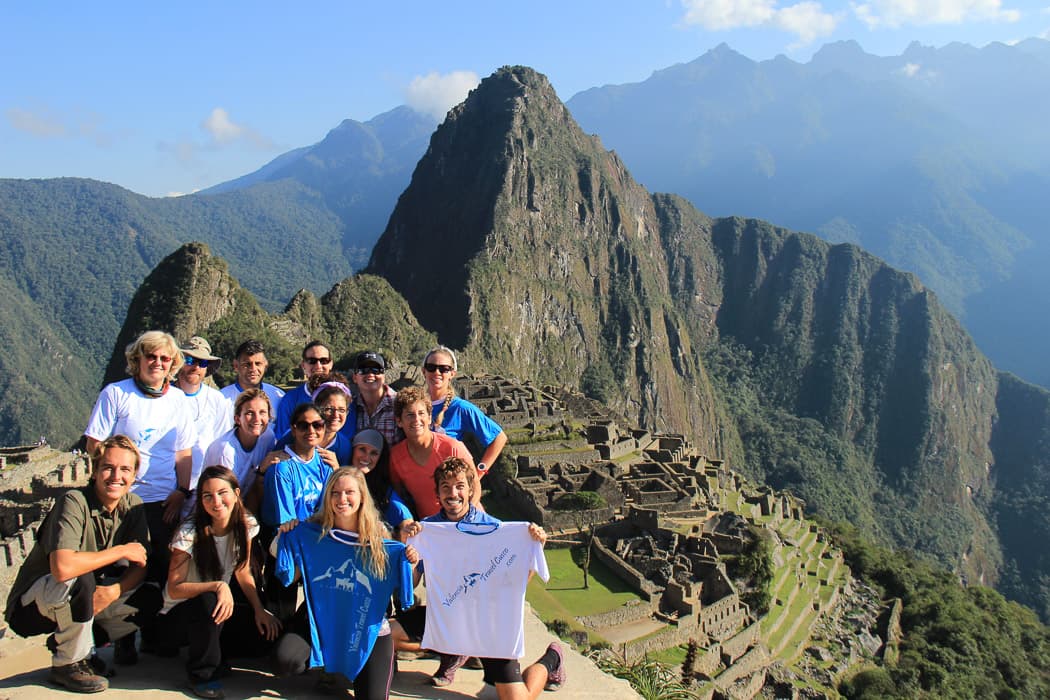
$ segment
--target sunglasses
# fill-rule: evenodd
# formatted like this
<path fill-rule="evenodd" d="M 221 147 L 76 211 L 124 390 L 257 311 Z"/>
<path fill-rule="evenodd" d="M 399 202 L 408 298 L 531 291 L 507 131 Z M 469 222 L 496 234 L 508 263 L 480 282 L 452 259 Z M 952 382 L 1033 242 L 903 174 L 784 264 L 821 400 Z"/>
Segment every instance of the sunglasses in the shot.
<path fill-rule="evenodd" d="M 435 373 L 448 374 L 452 372 L 454 368 L 450 365 L 444 364 L 424 363 L 424 370 L 431 373 Z"/>
<path fill-rule="evenodd" d="M 163 364 L 167 364 L 172 362 L 173 358 L 167 355 L 160 355 L 153 353 L 149 353 L 143 357 L 149 362 L 153 362 L 158 361 Z"/>
<path fill-rule="evenodd" d="M 211 361 L 206 359 L 202 359 L 196 358 L 192 356 L 185 356 L 184 361 L 186 366 L 196 366 L 206 370 L 209 366 Z"/>
<path fill-rule="evenodd" d="M 303 359 L 307 364 L 314 365 L 320 364 L 325 365 L 330 364 L 332 361 L 331 357 L 324 357 L 320 358 L 316 357 L 308 357 Z"/>
<path fill-rule="evenodd" d="M 316 431 L 321 432 L 325 427 L 325 421 L 297 421 L 294 426 L 296 429 L 304 432 L 311 428 Z"/>
<path fill-rule="evenodd" d="M 384 374 L 384 370 L 380 368 L 372 366 L 374 367 L 366 367 L 360 368 L 356 370 L 356 374 L 361 375 L 379 375 Z"/>

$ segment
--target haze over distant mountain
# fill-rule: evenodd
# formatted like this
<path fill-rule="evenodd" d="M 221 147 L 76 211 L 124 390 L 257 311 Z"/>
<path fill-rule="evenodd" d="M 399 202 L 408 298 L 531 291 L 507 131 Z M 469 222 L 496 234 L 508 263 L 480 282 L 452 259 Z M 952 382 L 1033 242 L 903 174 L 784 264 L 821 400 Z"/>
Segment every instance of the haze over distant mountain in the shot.
<path fill-rule="evenodd" d="M 383 229 L 399 194 L 407 185 L 416 162 L 425 150 L 437 122 L 431 117 L 403 105 L 364 122 L 346 119 L 317 144 L 285 153 L 255 172 L 204 190 L 201 194 L 212 194 L 248 188 L 260 183 L 287 180 L 296 182 L 317 193 L 326 207 L 340 219 L 344 228 L 342 242 L 345 253 L 354 269 L 362 267 L 367 260 L 376 239 Z"/>
<path fill-rule="evenodd" d="M 1031 539 L 999 541 L 998 520 L 1023 492 L 1029 512 L 1050 502 L 1045 458 L 1031 459 L 1045 431 L 1049 393 L 1013 380 L 999 396 L 1000 377 L 960 325 L 921 282 L 850 244 L 834 245 L 755 220 L 709 218 L 678 197 L 649 194 L 635 182 L 621 160 L 582 132 L 544 78 L 525 67 L 504 68 L 483 82 L 436 131 L 371 258 L 367 271 L 384 277 L 404 296 L 422 325 L 464 352 L 466 370 L 503 371 L 541 381 L 581 383 L 605 395 L 612 407 L 656 429 L 682 432 L 760 480 L 799 493 L 811 507 L 832 518 L 845 519 L 887 541 L 935 555 L 969 580 L 993 583 L 1005 572 L 1017 597 L 1039 606 L 1046 553 L 1030 556 Z M 1025 407 L 1005 418 L 997 401 L 1026 391 Z M 996 454 L 992 446 L 999 445 L 1016 440 L 1013 453 Z M 1026 473 L 1023 486 L 1006 475 Z"/>
<path fill-rule="evenodd" d="M 1050 262 L 1050 131 L 1044 126 L 1050 110 L 1050 42 L 1033 38 L 1012 46 L 993 44 L 981 49 L 958 43 L 935 49 L 914 44 L 898 57 L 868 55 L 854 41 L 828 44 L 803 65 L 782 56 L 757 63 L 722 45 L 694 61 L 660 70 L 641 83 L 594 88 L 575 95 L 567 104 L 585 131 L 596 133 L 649 189 L 678 193 L 712 214 L 757 216 L 796 229 L 814 232 L 829 240 L 857 243 L 899 268 L 915 272 L 963 322 L 997 365 L 1050 387 L 1050 323 L 1050 277 L 1043 272 Z"/>
<path fill-rule="evenodd" d="M 0 180 L 0 289 L 7 290 L 0 333 L 9 349 L 0 360 L 0 445 L 35 440 L 43 433 L 57 445 L 69 444 L 80 434 L 132 296 L 149 270 L 181 244 L 197 240 L 211 244 L 266 309 L 282 309 L 302 287 L 320 293 L 362 266 L 435 126 L 432 118 L 401 107 L 362 124 L 347 119 L 317 144 L 289 152 L 255 173 L 195 195 L 152 200 L 113 185 L 85 179 Z"/>

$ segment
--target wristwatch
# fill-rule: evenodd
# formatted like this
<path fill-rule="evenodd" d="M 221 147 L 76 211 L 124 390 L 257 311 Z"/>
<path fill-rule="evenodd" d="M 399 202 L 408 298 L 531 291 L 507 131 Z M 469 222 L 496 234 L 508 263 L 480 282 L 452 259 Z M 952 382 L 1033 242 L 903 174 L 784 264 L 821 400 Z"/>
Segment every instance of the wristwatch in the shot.
<path fill-rule="evenodd" d="M 478 462 L 476 466 L 477 469 L 479 473 L 483 473 L 487 471 L 488 469 L 488 465 L 487 465 L 483 462 Z"/>
<path fill-rule="evenodd" d="M 194 491 L 186 487 L 178 486 L 177 490 L 181 493 L 187 498 L 192 497 Z"/>

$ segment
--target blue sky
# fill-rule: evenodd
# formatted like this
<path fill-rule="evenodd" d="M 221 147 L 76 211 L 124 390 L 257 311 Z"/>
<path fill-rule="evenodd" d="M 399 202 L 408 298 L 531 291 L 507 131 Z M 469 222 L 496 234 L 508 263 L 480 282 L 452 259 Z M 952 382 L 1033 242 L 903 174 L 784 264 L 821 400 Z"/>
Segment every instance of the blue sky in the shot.
<path fill-rule="evenodd" d="M 871 54 L 898 55 L 912 41 L 939 47 L 956 40 L 979 46 L 1037 36 L 1050 39 L 1050 0 L 688 0 L 477 2 L 313 2 L 294 7 L 289 2 L 186 2 L 158 7 L 138 2 L 63 3 L 40 0 L 0 4 L 0 60 L 6 68 L 0 82 L 0 178 L 79 176 L 104 180 L 150 196 L 190 192 L 251 172 L 286 150 L 315 143 L 344 118 L 364 120 L 405 103 L 440 113 L 463 98 L 472 85 L 504 64 L 526 64 L 546 74 L 564 101 L 588 87 L 644 80 L 655 70 L 694 59 L 723 42 L 755 61 L 782 54 L 803 63 L 824 43 L 852 38 Z"/>

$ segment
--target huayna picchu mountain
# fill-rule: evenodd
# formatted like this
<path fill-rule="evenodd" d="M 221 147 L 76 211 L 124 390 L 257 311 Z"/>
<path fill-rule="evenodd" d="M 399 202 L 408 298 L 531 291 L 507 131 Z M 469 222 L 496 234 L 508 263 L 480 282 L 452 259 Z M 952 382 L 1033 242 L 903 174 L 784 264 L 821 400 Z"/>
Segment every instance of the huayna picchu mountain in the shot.
<path fill-rule="evenodd" d="M 649 194 L 632 179 L 617 156 L 580 130 L 545 78 L 529 68 L 507 67 L 482 82 L 436 131 L 371 258 L 367 271 L 385 277 L 408 301 L 420 323 L 463 351 L 471 369 L 494 369 L 546 381 L 574 384 L 589 374 L 611 382 L 614 407 L 648 426 L 686 433 L 714 453 L 731 455 L 739 469 L 799 494 L 819 513 L 853 522 L 894 545 L 932 554 L 958 569 L 965 580 L 996 583 L 1003 557 L 990 516 L 997 481 L 991 440 L 999 376 L 958 323 L 914 276 L 897 271 L 852 245 L 834 245 L 755 220 L 710 219 L 676 196 Z"/>
<path fill-rule="evenodd" d="M 402 362 L 416 362 L 430 332 L 461 351 L 462 371 L 504 373 L 544 383 L 583 386 L 644 426 L 683 433 L 711 454 L 729 457 L 734 468 L 803 497 L 810 511 L 853 523 L 870 536 L 939 558 L 968 581 L 995 584 L 1002 574 L 1008 591 L 1050 618 L 1047 594 L 1050 484 L 1045 436 L 1050 434 L 1050 394 L 997 373 L 956 321 L 912 274 L 898 272 L 853 245 L 834 245 L 756 220 L 709 218 L 675 195 L 649 194 L 633 180 L 619 159 L 578 128 L 543 75 L 515 66 L 486 78 L 437 130 L 372 255 L 367 272 L 340 284 L 320 300 L 301 292 L 276 319 L 255 310 L 199 320 L 205 327 L 179 323 L 163 306 L 205 307 L 218 282 L 187 285 L 178 267 L 210 270 L 201 249 L 174 265 L 133 310 L 128 324 L 171 322 L 182 335 L 200 331 L 226 354 L 249 332 L 265 333 L 275 347 L 277 379 L 294 365 L 294 352 L 306 336 L 329 339 L 338 358 L 366 345 L 381 347 Z M 1033 516 L 1024 531 L 1017 515 Z"/>

